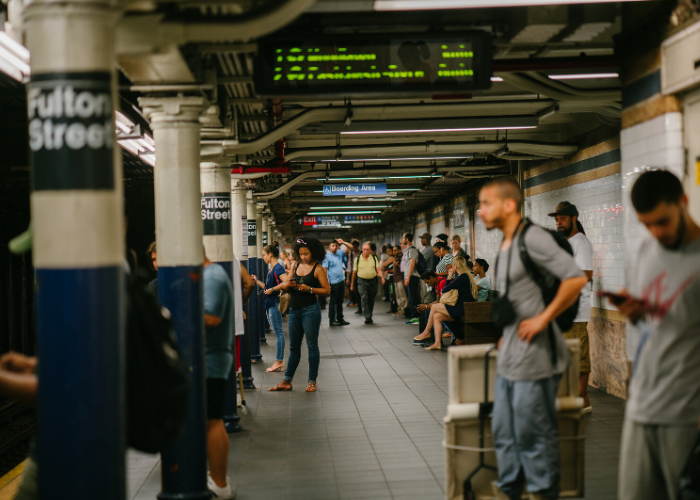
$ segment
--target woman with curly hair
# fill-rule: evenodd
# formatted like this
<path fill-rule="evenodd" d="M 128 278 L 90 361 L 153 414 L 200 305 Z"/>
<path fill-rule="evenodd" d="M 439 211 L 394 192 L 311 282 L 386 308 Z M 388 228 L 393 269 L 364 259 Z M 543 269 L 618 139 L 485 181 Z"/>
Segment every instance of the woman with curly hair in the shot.
<path fill-rule="evenodd" d="M 293 253 L 295 264 L 290 270 L 282 283 L 272 288 L 278 290 L 288 290 L 291 295 L 288 325 L 288 331 L 290 346 L 290 353 L 284 379 L 281 383 L 267 390 L 270 391 L 292 391 L 291 383 L 301 358 L 301 344 L 305 334 L 309 360 L 309 374 L 306 392 L 314 392 L 318 389 L 316 383 L 320 361 L 320 352 L 318 346 L 318 341 L 321 318 L 321 311 L 317 296 L 330 294 L 330 287 L 325 270 L 321 265 L 325 257 L 325 248 L 319 240 L 312 238 L 301 238 L 296 240 L 293 249 Z"/>

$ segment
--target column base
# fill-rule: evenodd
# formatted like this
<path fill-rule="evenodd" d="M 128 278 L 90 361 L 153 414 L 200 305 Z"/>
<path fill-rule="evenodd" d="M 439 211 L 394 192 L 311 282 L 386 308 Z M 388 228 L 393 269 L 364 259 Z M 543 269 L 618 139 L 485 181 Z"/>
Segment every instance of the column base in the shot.
<path fill-rule="evenodd" d="M 228 422 L 224 424 L 227 434 L 231 434 L 243 431 L 243 427 L 239 424 L 234 422 Z"/>
<path fill-rule="evenodd" d="M 157 495 L 157 500 L 210 500 L 212 495 L 209 489 L 201 492 L 183 493 L 164 493 L 162 492 Z"/>
<path fill-rule="evenodd" d="M 243 377 L 243 385 L 244 389 L 256 389 L 255 385 L 254 384 L 254 380 L 251 376 L 250 378 Z"/>

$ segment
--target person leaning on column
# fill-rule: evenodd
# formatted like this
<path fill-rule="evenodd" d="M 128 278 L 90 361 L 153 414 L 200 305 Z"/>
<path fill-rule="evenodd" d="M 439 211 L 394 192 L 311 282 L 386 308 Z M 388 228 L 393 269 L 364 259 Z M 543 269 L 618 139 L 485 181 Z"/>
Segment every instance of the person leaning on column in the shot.
<path fill-rule="evenodd" d="M 576 263 L 590 281 L 582 290 L 579 301 L 579 308 L 572 328 L 563 334 L 565 339 L 575 339 L 580 341 L 579 390 L 579 396 L 585 399 L 583 413 L 590 413 L 592 409 L 587 389 L 589 377 L 591 370 L 591 363 L 587 325 L 591 318 L 591 287 L 590 283 L 593 273 L 593 248 L 592 244 L 585 234 L 584 228 L 578 218 L 579 212 L 575 205 L 565 201 L 558 204 L 554 212 L 547 215 L 555 218 L 557 230 L 567 238 L 573 252 Z"/>

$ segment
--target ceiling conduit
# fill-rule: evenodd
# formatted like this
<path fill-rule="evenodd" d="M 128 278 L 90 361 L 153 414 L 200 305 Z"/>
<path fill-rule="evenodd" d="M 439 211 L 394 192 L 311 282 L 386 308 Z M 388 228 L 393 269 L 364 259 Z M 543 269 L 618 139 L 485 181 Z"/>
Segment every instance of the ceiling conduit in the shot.
<path fill-rule="evenodd" d="M 335 171 L 328 171 L 330 177 L 381 175 L 387 175 L 391 174 L 400 175 L 409 175 L 424 174 L 427 172 L 443 174 L 461 172 L 477 172 L 501 168 L 505 165 L 497 165 L 495 166 L 448 167 L 428 168 L 401 168 L 379 169 L 358 169 Z M 306 171 L 273 191 L 253 194 L 257 201 L 264 201 L 276 198 L 282 194 L 288 191 L 294 186 L 302 181 L 307 179 L 326 175 L 326 171 Z"/>
<path fill-rule="evenodd" d="M 349 162 L 353 158 L 358 158 L 358 163 L 364 160 L 372 161 L 372 155 L 384 159 L 394 156 L 406 155 L 399 157 L 408 161 L 408 155 L 470 154 L 481 153 L 492 153 L 504 147 L 504 141 L 485 141 L 483 142 L 436 143 L 414 143 L 391 145 L 347 146 L 340 148 L 313 148 L 293 150 L 287 150 L 286 155 L 287 162 L 298 158 L 319 159 L 315 161 L 325 160 L 329 163 L 334 163 L 333 159 L 340 152 Z M 567 144 L 548 143 L 512 140 L 507 142 L 509 152 L 524 155 L 530 155 L 545 158 L 562 158 L 577 151 L 579 146 Z"/>
<path fill-rule="evenodd" d="M 621 99 L 621 90 L 610 91 L 608 90 L 601 90 L 577 91 L 577 95 L 557 89 L 549 85 L 550 82 L 543 83 L 524 75 L 504 73 L 497 74 L 506 82 L 527 91 L 548 96 L 553 99 L 568 101 L 617 101 Z"/>

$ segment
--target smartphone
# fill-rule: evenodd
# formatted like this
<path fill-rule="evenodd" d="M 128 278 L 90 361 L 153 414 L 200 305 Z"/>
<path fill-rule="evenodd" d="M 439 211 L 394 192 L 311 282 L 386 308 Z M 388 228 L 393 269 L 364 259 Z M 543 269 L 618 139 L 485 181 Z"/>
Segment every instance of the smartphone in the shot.
<path fill-rule="evenodd" d="M 620 305 L 631 297 L 623 295 L 608 291 L 601 290 L 597 292 L 597 297 L 602 298 L 608 298 L 613 305 Z"/>

